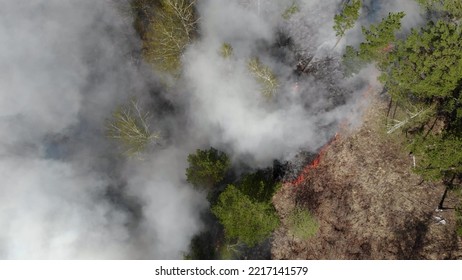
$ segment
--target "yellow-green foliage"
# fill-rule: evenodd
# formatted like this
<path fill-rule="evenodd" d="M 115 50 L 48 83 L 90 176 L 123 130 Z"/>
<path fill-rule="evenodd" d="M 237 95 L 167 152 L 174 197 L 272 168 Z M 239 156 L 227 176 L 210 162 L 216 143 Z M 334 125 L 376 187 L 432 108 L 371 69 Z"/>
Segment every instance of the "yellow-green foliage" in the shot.
<path fill-rule="evenodd" d="M 300 11 L 299 7 L 295 2 L 285 10 L 282 15 L 283 19 L 287 20 L 291 18 L 292 16 Z"/>
<path fill-rule="evenodd" d="M 253 58 L 248 63 L 248 68 L 260 86 L 260 90 L 263 95 L 268 98 L 272 98 L 277 92 L 279 85 L 278 80 L 275 75 L 269 67 L 261 63 L 258 58 Z"/>
<path fill-rule="evenodd" d="M 291 213 L 288 219 L 289 230 L 292 234 L 298 238 L 302 239 L 306 239 L 315 236 L 319 228 L 319 224 L 318 223 L 308 210 L 300 208 L 301 207 L 296 207 Z"/>
<path fill-rule="evenodd" d="M 221 181 L 223 179 L 230 167 L 230 161 L 228 156 L 223 152 L 217 150 L 213 148 L 207 150 L 203 150 L 197 149 L 195 154 L 190 154 L 187 159 L 189 164 L 188 168 L 186 169 L 186 173 L 187 181 L 196 187 L 210 188 Z"/>
<path fill-rule="evenodd" d="M 192 40 L 195 30 L 197 21 L 194 10 L 194 5 L 195 1 L 183 0 L 160 0 L 161 5 L 159 9 L 150 20 L 147 30 L 144 42 L 144 56 L 146 60 L 160 70 L 176 75 L 179 71 L 181 66 L 181 57 L 186 47 Z"/>
<path fill-rule="evenodd" d="M 383 18 L 381 22 L 377 24 L 372 24 L 367 28 L 363 26 L 362 31 L 365 41 L 360 44 L 359 49 L 356 49 L 351 46 L 347 46 L 346 51 L 343 57 L 343 62 L 346 68 L 346 74 L 349 75 L 359 72 L 362 67 L 368 63 L 375 62 L 376 66 L 381 70 L 386 70 L 387 70 L 393 57 L 389 54 L 394 49 L 394 45 L 397 41 L 395 33 L 401 28 L 401 21 L 405 14 L 404 12 L 398 12 L 396 13 L 389 13 L 387 17 Z M 338 36 L 343 36 L 342 33 L 338 33 Z M 382 75 L 386 73 L 386 71 L 382 71 Z M 379 79 L 383 80 L 383 76 Z"/>
<path fill-rule="evenodd" d="M 228 58 L 233 55 L 233 50 L 232 46 L 228 43 L 223 43 L 220 49 L 220 55 L 224 58 Z"/>
<path fill-rule="evenodd" d="M 344 36 L 347 30 L 352 28 L 359 17 L 360 13 L 360 9 L 362 4 L 360 0 L 354 0 L 343 3 L 343 7 L 342 12 L 334 16 L 334 21 L 335 25 L 333 27 L 336 33 L 336 36 L 340 37 Z"/>
<path fill-rule="evenodd" d="M 107 121 L 106 128 L 108 137 L 117 140 L 124 149 L 124 155 L 131 156 L 137 155 L 143 151 L 147 146 L 151 142 L 159 136 L 151 133 L 147 122 L 149 117 L 149 113 L 143 113 L 139 107 L 137 101 L 134 99 L 127 104 L 119 106 L 113 113 L 111 119 Z"/>
<path fill-rule="evenodd" d="M 230 240 L 237 240 L 251 247 L 256 245 L 270 236 L 273 231 L 279 226 L 279 220 L 272 205 L 266 202 L 254 202 L 247 196 L 241 192 L 233 185 L 229 185 L 220 195 L 217 204 L 212 207 L 212 213 L 219 219 L 220 223 L 224 226 L 226 238 Z"/>

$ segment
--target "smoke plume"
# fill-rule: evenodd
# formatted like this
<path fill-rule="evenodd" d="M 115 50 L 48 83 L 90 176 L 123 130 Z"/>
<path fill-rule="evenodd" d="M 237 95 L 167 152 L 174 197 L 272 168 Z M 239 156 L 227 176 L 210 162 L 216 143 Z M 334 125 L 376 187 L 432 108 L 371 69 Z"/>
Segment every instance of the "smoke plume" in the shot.
<path fill-rule="evenodd" d="M 139 44 L 129 22 L 125 20 L 109 1 L 78 0 L 2 1 L 0 15 L 0 63 L 4 72 L 0 77 L 1 100 L 0 105 L 0 171 L 2 178 L 0 204 L 0 258 L 71 258 L 179 258 L 188 245 L 190 239 L 200 228 L 199 214 L 205 204 L 203 198 L 183 183 L 186 153 L 165 147 L 160 154 L 146 156 L 146 160 L 137 163 L 136 172 L 133 167 L 135 160 L 125 162 L 116 148 L 104 135 L 104 124 L 114 108 L 132 96 L 150 93 L 150 82 L 145 80 L 152 74 L 134 65 L 132 58 L 134 52 L 139 51 Z"/>

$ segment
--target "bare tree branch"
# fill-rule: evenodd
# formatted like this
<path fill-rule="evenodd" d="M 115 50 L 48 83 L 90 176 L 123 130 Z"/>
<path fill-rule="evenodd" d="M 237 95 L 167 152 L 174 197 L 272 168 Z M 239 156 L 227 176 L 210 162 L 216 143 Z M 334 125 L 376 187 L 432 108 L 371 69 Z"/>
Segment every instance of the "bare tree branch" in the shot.
<path fill-rule="evenodd" d="M 134 99 L 132 99 L 129 104 L 120 106 L 114 111 L 111 119 L 107 121 L 106 128 L 108 137 L 117 140 L 124 148 L 124 154 L 131 156 L 137 155 L 144 151 L 148 144 L 160 138 L 159 135 L 151 132 L 148 123 L 149 117 L 150 119 L 149 113 L 143 113 L 139 106 L 138 102 Z"/>

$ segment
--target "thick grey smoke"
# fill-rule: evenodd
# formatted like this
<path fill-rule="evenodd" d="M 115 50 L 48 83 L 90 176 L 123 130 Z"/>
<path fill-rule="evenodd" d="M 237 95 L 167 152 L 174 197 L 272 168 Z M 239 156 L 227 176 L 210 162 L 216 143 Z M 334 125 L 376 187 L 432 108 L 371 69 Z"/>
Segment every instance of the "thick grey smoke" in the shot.
<path fill-rule="evenodd" d="M 204 205 L 203 198 L 184 185 L 183 178 L 186 153 L 165 147 L 156 155 L 149 154 L 144 161 L 124 163 L 118 156 L 119 152 L 104 136 L 104 121 L 116 106 L 131 96 L 149 93 L 147 83 L 141 78 L 149 75 L 136 68 L 132 62 L 132 52 L 140 48 L 129 22 L 125 22 L 109 1 L 72 0 L 0 0 L 0 64 L 2 71 L 0 78 L 0 172 L 2 180 L 0 187 L 0 258 L 179 258 L 188 245 L 190 239 L 200 228 L 199 214 Z"/>
<path fill-rule="evenodd" d="M 327 128 L 344 120 L 355 104 L 352 94 L 341 106 L 335 106 L 330 86 L 334 83 L 341 88 L 341 78 L 338 68 L 326 73 L 326 81 L 320 81 L 305 76 L 299 80 L 294 72 L 297 58 L 282 59 L 280 55 L 269 55 L 271 46 L 262 47 L 265 43 L 274 41 L 278 30 L 291 37 L 298 51 L 293 52 L 311 60 L 311 66 L 330 57 L 338 61 L 338 54 L 332 55 L 332 48 L 336 40 L 332 27 L 338 1 L 334 3 L 327 1 L 298 1 L 300 11 L 287 20 L 282 17 L 285 9 L 291 5 L 292 1 L 200 1 L 199 9 L 201 16 L 201 40 L 191 48 L 185 56 L 186 77 L 190 86 L 190 114 L 197 131 L 202 134 L 208 134 L 209 141 L 215 146 L 226 145 L 236 157 L 245 156 L 249 163 L 259 166 L 267 166 L 274 159 L 288 159 L 301 149 L 316 150 L 332 137 L 332 129 Z M 278 95 L 272 100 L 268 100 L 259 93 L 259 86 L 247 68 L 248 60 L 257 57 L 277 74 L 280 84 Z M 234 50 L 233 56 L 226 59 L 220 56 L 219 50 L 223 42 L 231 44 Z"/>

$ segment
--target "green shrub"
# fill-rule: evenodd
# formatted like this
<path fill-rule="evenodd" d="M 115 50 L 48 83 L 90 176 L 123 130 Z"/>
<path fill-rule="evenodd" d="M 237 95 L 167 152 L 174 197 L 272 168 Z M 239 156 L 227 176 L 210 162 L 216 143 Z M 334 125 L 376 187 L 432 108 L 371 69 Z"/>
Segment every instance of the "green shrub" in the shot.
<path fill-rule="evenodd" d="M 319 228 L 319 224 L 318 223 L 308 210 L 300 208 L 301 207 L 296 207 L 291 213 L 288 219 L 289 232 L 298 238 L 302 239 L 306 239 L 315 236 Z"/>

